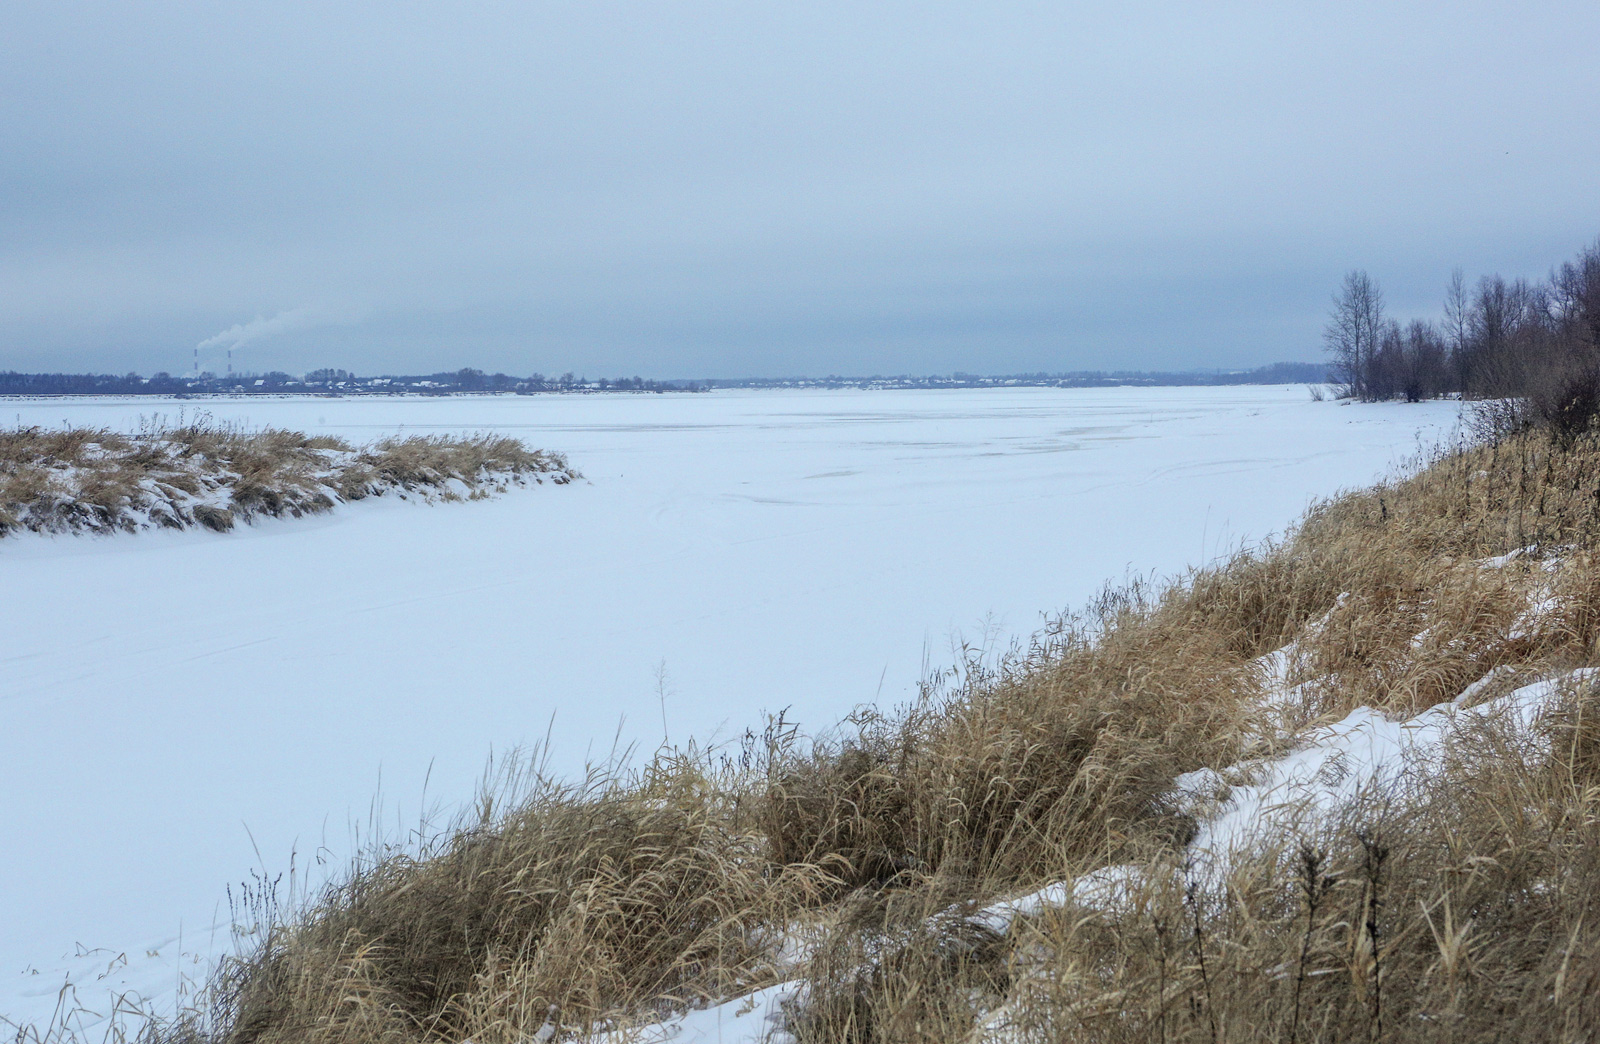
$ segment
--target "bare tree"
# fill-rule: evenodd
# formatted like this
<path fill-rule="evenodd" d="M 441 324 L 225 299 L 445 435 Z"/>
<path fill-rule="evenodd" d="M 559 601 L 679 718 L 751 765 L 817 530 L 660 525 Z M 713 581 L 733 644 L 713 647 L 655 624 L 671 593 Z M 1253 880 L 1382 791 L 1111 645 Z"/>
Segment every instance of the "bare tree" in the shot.
<path fill-rule="evenodd" d="M 1446 341 L 1450 360 L 1458 388 L 1465 388 L 1469 374 L 1469 340 L 1472 305 L 1462 269 L 1456 266 L 1453 271 L 1445 292 L 1443 333 Z"/>
<path fill-rule="evenodd" d="M 1549 368 L 1551 309 L 1549 289 L 1519 278 L 1509 282 L 1498 275 L 1481 278 L 1470 312 L 1469 345 L 1466 392 L 1474 397 L 1524 396 L 1532 372 Z"/>
<path fill-rule="evenodd" d="M 1346 274 L 1340 290 L 1334 297 L 1334 307 L 1324 332 L 1324 339 L 1335 360 L 1336 373 L 1346 385 L 1347 394 L 1364 399 L 1373 397 L 1372 377 L 1380 339 L 1384 327 L 1384 306 L 1382 292 L 1364 270 L 1353 270 Z"/>
<path fill-rule="evenodd" d="M 1452 351 L 1460 352 L 1465 346 L 1470 328 L 1472 307 L 1462 269 L 1456 266 L 1447 285 L 1444 304 L 1445 312 L 1444 331 Z"/>
<path fill-rule="evenodd" d="M 1600 240 L 1557 269 L 1543 282 L 1486 275 L 1470 291 L 1460 268 L 1453 271 L 1444 296 L 1444 318 L 1439 326 L 1418 319 L 1404 326 L 1385 317 L 1383 295 L 1363 270 L 1349 271 L 1335 296 L 1324 336 L 1346 394 L 1370 401 L 1402 397 L 1411 401 L 1457 392 L 1464 398 L 1511 402 L 1490 425 L 1497 432 L 1505 425 L 1544 427 L 1566 441 L 1600 426 L 1600 244 Z"/>
<path fill-rule="evenodd" d="M 1565 263 L 1551 277 L 1552 301 L 1556 319 L 1567 339 L 1586 344 L 1590 351 L 1600 350 L 1600 239 L 1595 244 L 1583 250 L 1575 261 Z"/>
<path fill-rule="evenodd" d="M 1404 350 L 1404 378 L 1400 390 L 1408 402 L 1416 402 L 1442 394 L 1448 390 L 1451 384 L 1445 339 L 1431 323 L 1421 320 L 1411 320 L 1406 329 L 1406 342 Z"/>

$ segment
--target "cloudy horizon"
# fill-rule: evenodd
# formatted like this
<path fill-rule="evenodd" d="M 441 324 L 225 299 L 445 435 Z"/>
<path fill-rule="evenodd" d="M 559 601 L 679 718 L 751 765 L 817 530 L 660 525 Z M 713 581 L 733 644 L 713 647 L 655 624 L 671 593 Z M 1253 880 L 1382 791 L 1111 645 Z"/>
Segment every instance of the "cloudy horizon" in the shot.
<path fill-rule="evenodd" d="M 1589 54 L 1600 29 L 1596 5 L 1287 5 L 996 5 L 476 4 L 446 8 L 347 3 L 119 4 L 23 1 L 0 15 L 0 369 L 185 371 L 197 346 L 214 370 L 232 347 L 237 369 L 421 372 L 455 368 L 683 377 L 1238 367 L 1317 358 L 1329 296 L 1345 269 L 1362 266 L 1382 284 L 1397 315 L 1435 314 L 1451 268 L 1537 278 L 1600 235 L 1600 73 Z"/>

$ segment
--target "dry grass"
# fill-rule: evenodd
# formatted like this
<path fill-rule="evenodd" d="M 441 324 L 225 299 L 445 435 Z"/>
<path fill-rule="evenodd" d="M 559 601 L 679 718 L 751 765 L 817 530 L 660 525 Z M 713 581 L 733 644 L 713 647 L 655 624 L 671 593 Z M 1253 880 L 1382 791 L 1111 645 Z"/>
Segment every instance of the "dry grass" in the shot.
<path fill-rule="evenodd" d="M 1592 1040 L 1600 1024 L 1600 927 L 1595 920 L 1600 871 L 1600 796 L 1593 772 L 1595 692 L 1578 689 L 1548 725 L 1554 749 L 1537 757 L 1504 726 L 1486 725 L 1459 736 L 1445 772 L 1409 801 L 1368 801 L 1325 828 L 1319 845 L 1265 851 L 1235 862 L 1225 880 L 1197 890 L 1178 865 L 1152 860 L 1138 890 L 1115 916 L 1078 907 L 1055 910 L 1018 932 L 1011 955 L 1029 970 L 999 1019 L 1016 1041 L 1493 1041 Z"/>
<path fill-rule="evenodd" d="M 337 438 L 276 429 L 246 430 L 204 421 L 185 425 L 153 427 L 131 436 L 104 429 L 22 428 L 0 431 L 0 536 L 16 531 L 104 533 L 199 526 L 221 531 L 256 517 L 295 517 L 331 510 L 337 502 L 390 493 L 414 493 L 445 500 L 479 497 L 525 481 L 565 483 L 576 476 L 561 456 L 525 448 L 518 440 L 490 435 L 390 439 L 359 449 Z"/>
<path fill-rule="evenodd" d="M 808 741 L 779 721 L 734 754 L 663 752 L 642 771 L 600 773 L 578 786 L 541 781 L 422 851 L 368 863 L 314 901 L 264 925 L 263 946 L 226 967 L 214 985 L 212 1014 L 152 1032 L 167 1040 L 340 1042 L 576 1039 L 789 978 L 807 984 L 788 1026 L 804 1042 L 1589 1040 L 1600 1017 L 1600 891 L 1600 704 L 1591 690 L 1573 689 L 1537 746 L 1492 723 L 1459 738 L 1446 773 L 1404 798 L 1373 794 L 1300 850 L 1290 838 L 1233 863 L 1224 880 L 1205 880 L 1184 865 L 1197 811 L 1172 791 L 1177 774 L 1280 752 L 1309 726 L 1364 704 L 1407 716 L 1496 673 L 1486 695 L 1600 659 L 1600 439 L 1592 433 L 1563 444 L 1523 431 L 1437 459 L 1404 478 L 1317 505 L 1290 536 L 1169 585 L 1117 589 L 998 665 L 968 669 L 895 713 L 862 711 L 834 732 Z M 1137 867 L 1115 905 L 1066 906 L 997 927 L 963 915 L 975 905 L 1114 864 Z"/>
<path fill-rule="evenodd" d="M 1219 894 L 1190 896 L 1182 870 L 1183 810 L 1169 801 L 1173 775 L 1203 765 L 1219 768 L 1283 745 L 1316 723 L 1368 705 L 1403 717 L 1452 698 L 1499 668 L 1484 697 L 1551 673 L 1600 662 L 1600 441 L 1591 433 L 1564 446 L 1536 431 L 1446 455 L 1407 477 L 1321 504 L 1281 544 L 1246 552 L 1159 592 L 1129 588 L 948 704 L 864 729 L 825 753 L 803 781 L 835 799 L 841 824 L 809 833 L 846 852 L 886 836 L 896 842 L 879 863 L 907 862 L 924 873 L 904 886 L 924 898 L 952 890 L 976 900 L 1120 863 L 1143 867 L 1133 916 L 1110 920 L 1069 909 L 1050 919 L 1047 934 L 1019 932 L 1004 945 L 954 946 L 948 931 L 907 932 L 889 904 L 821 952 L 852 952 L 811 968 L 811 1004 L 796 1024 L 803 1040 L 822 1042 L 1002 1040 L 1290 1040 L 1282 984 L 1306 940 L 1291 852 L 1265 853 L 1238 866 Z M 1339 882 L 1317 914 L 1339 928 L 1317 929 L 1303 1008 L 1316 1018 L 1292 1031 L 1300 1041 L 1366 1039 L 1370 1028 L 1361 961 L 1361 866 L 1372 859 L 1356 836 L 1378 837 L 1388 853 L 1379 887 L 1390 910 L 1379 929 L 1412 947 L 1389 981 L 1391 1015 L 1381 1039 L 1579 1039 L 1591 1021 L 1586 994 L 1554 990 L 1552 954 L 1595 955 L 1583 930 L 1596 866 L 1593 702 L 1580 702 L 1582 785 L 1568 768 L 1528 764 L 1525 750 L 1487 736 L 1423 797 L 1402 808 L 1353 809 L 1319 861 L 1320 880 Z M 1448 1033 L 1440 1028 L 1436 939 L 1444 904 L 1500 962 L 1478 992 L 1460 994 Z M 928 846 L 920 810 L 941 809 L 928 819 L 959 845 Z M 895 802 L 862 799 L 867 762 Z M 1526 1021 L 1504 997 L 1514 989 L 1541 998 Z M 1261 658 L 1280 649 L 1283 677 L 1271 678 Z M 1493 898 L 1516 909 L 1497 919 L 1484 912 Z M 937 855 L 958 853 L 962 875 Z M 780 802 L 801 787 L 781 779 Z M 1473 888 L 1450 893 L 1461 874 Z M 985 1030 L 981 1012 L 1002 1012 Z"/>
<path fill-rule="evenodd" d="M 863 712 L 850 722 L 847 733 L 776 762 L 756 816 L 778 862 L 824 865 L 850 887 L 891 885 L 897 877 L 966 881 L 981 891 L 1028 884 L 1064 853 L 1112 859 L 1130 839 L 1152 833 L 1178 839 L 1185 827 L 1162 801 L 1175 775 L 1208 764 L 1235 761 L 1260 738 L 1243 695 L 1255 691 L 1255 672 L 1249 662 L 1220 649 L 1206 636 L 1166 627 L 1126 605 L 1106 617 L 1064 627 L 1026 655 L 990 670 L 973 667 L 953 692 L 933 694 L 893 718 Z"/>
<path fill-rule="evenodd" d="M 733 780 L 717 777 L 709 759 L 663 754 L 642 772 L 598 771 L 578 784 L 563 784 L 541 777 L 502 786 L 482 800 L 474 823 L 457 827 L 410 854 L 383 852 L 314 899 L 307 916 L 285 922 L 268 908 L 257 951 L 227 969 L 214 985 L 222 1017 L 167 1027 L 166 1036 L 249 1042 L 470 1040 L 492 1044 L 523 1042 L 546 1027 L 581 1034 L 778 982 L 780 967 L 762 927 L 782 923 L 819 903 L 825 882 L 807 868 L 772 874 L 759 837 L 743 829 Z"/>
<path fill-rule="evenodd" d="M 1594 559 L 1600 527 L 1600 443 L 1592 433 L 1571 449 L 1559 449 L 1544 435 L 1528 433 L 1507 441 L 1450 454 L 1409 478 L 1319 505 L 1285 545 L 1246 555 L 1174 592 L 1173 600 L 1199 615 L 1206 630 L 1233 634 L 1234 647 L 1243 655 L 1258 655 L 1298 639 L 1292 680 L 1313 683 L 1303 698 L 1308 713 L 1341 712 L 1363 705 L 1410 713 L 1450 698 L 1498 665 L 1536 673 L 1590 660 L 1595 656 L 1600 595 Z M 1517 557 L 1496 567 L 1485 567 L 1484 560 L 1512 554 Z"/>
<path fill-rule="evenodd" d="M 1287 743 L 1313 724 L 1367 705 L 1404 717 L 1457 695 L 1498 668 L 1485 697 L 1550 673 L 1600 662 L 1600 442 L 1592 433 L 1565 447 L 1534 431 L 1446 456 L 1408 477 L 1316 506 L 1292 536 L 1153 593 L 1134 588 L 934 714 L 931 730 L 907 715 L 895 727 L 920 734 L 895 754 L 870 731 L 831 750 L 815 774 L 824 777 L 874 751 L 887 788 L 943 803 L 945 833 L 993 838 L 996 805 L 1016 807 L 1020 821 L 998 845 L 965 847 L 1017 857 L 979 860 L 966 894 L 975 900 L 1119 863 L 1143 867 L 1119 918 L 1070 907 L 1001 943 L 963 946 L 949 931 L 908 931 L 889 903 L 821 953 L 852 952 L 812 966 L 810 1004 L 795 1027 L 804 1041 L 1121 1040 L 1585 1039 L 1594 1021 L 1593 982 L 1576 989 L 1573 966 L 1592 977 L 1600 934 L 1586 930 L 1599 856 L 1594 698 L 1574 698 L 1566 755 L 1542 762 L 1490 728 L 1462 748 L 1443 781 L 1402 806 L 1350 809 L 1302 887 L 1293 852 L 1265 852 L 1236 866 L 1223 886 L 1196 894 L 1183 870 L 1182 813 L 1167 801 L 1173 775 L 1201 764 L 1217 768 Z M 912 798 L 878 810 L 852 793 L 843 801 L 851 839 L 918 823 Z M 1366 903 L 1380 895 L 1377 932 L 1385 969 L 1362 955 Z M 953 881 L 925 859 L 932 876 L 906 883 L 912 895 L 934 896 Z M 1309 937 L 1299 1025 L 1286 1005 Z M 1332 882 L 1308 937 L 1305 892 Z M 1469 921 L 1477 978 L 1466 984 L 1463 926 Z M 1010 799 L 1047 790 L 1063 797 L 1039 807 Z M 1273 679 L 1260 658 L 1281 649 L 1283 677 Z M 921 924 L 930 925 L 943 901 L 925 903 Z M 1361 836 L 1387 851 L 1380 869 Z M 926 850 L 908 838 L 899 859 Z M 1287 691 L 1264 700 L 1273 681 Z"/>

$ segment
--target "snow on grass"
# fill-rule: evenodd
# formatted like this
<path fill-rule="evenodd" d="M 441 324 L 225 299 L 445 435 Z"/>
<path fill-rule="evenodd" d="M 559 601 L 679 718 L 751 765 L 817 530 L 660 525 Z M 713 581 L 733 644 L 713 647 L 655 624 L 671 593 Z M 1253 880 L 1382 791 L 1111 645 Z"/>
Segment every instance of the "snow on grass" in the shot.
<path fill-rule="evenodd" d="M 1464 731 L 1491 722 L 1538 754 L 1545 741 L 1536 726 L 1566 688 L 1600 677 L 1600 669 L 1580 668 L 1518 687 L 1506 695 L 1476 703 L 1475 698 L 1513 673 L 1499 668 L 1468 687 L 1454 700 L 1398 721 L 1370 708 L 1359 708 L 1337 722 L 1314 729 L 1282 757 L 1186 773 L 1173 782 L 1180 804 L 1193 808 L 1209 803 L 1210 811 L 1198 814 L 1196 834 L 1186 847 L 1189 871 L 1198 882 L 1219 885 L 1236 857 L 1260 849 L 1292 851 L 1297 840 L 1311 841 L 1362 800 L 1383 797 L 1398 799 L 1421 792 L 1443 769 L 1447 745 Z M 969 922 L 1003 934 L 1017 920 L 1072 904 L 1115 912 L 1133 892 L 1141 867 L 1111 866 L 1070 881 L 1053 882 L 1025 895 L 997 901 L 966 917 Z"/>
<path fill-rule="evenodd" d="M 1581 682 L 1595 672 L 1584 669 L 1523 686 L 1506 695 L 1466 709 L 1456 702 L 1435 706 L 1406 720 L 1393 720 L 1371 708 L 1359 708 L 1340 721 L 1317 729 L 1292 751 L 1257 767 L 1244 765 L 1222 772 L 1222 778 L 1240 774 L 1251 782 L 1231 787 L 1213 815 L 1201 821 L 1188 849 L 1197 868 L 1219 878 L 1234 853 L 1258 844 L 1278 844 L 1299 834 L 1309 835 L 1363 798 L 1382 794 L 1402 797 L 1437 773 L 1447 744 L 1464 729 L 1491 718 L 1508 726 L 1512 734 L 1531 746 L 1539 742 L 1532 726 L 1566 682 Z"/>
<path fill-rule="evenodd" d="M 1198 830 L 1188 846 L 1183 872 L 1205 887 L 1219 887 L 1237 857 L 1260 849 L 1292 851 L 1299 841 L 1313 842 L 1365 799 L 1399 800 L 1424 794 L 1430 783 L 1446 770 L 1445 754 L 1452 739 L 1487 724 L 1537 758 L 1547 742 L 1538 725 L 1568 688 L 1600 677 L 1600 669 L 1580 668 L 1523 685 L 1495 698 L 1481 698 L 1517 675 L 1515 668 L 1500 665 L 1466 687 L 1453 700 L 1400 720 L 1370 708 L 1358 708 L 1341 720 L 1314 728 L 1281 756 L 1216 769 L 1202 768 L 1174 780 L 1175 805 L 1194 814 Z M 1054 881 L 1026 894 L 1001 899 L 969 913 L 955 906 L 929 923 L 950 930 L 959 922 L 1003 936 L 1019 921 L 1072 905 L 1109 912 L 1124 911 L 1138 893 L 1144 867 L 1120 865 L 1101 868 L 1070 881 Z M 802 996 L 799 985 L 787 983 L 649 1027 L 642 1040 L 724 1040 L 747 1042 L 787 1040 L 781 1007 L 769 997 L 789 1004 Z M 1262 657 L 1269 705 L 1286 704 L 1302 686 L 1288 684 L 1298 642 Z M 996 1042 L 1016 1039 L 1004 1004 L 979 1020 L 977 1039 Z M 749 1011 L 758 1006 L 769 1011 L 765 1023 L 749 1023 L 725 1036 L 710 1036 L 728 1011 Z M 783 949 L 789 961 L 799 967 L 807 958 L 806 948 L 790 934 Z M 1536 618 L 1550 610 L 1537 590 L 1526 616 Z M 1305 638 L 1326 624 L 1326 615 L 1306 625 Z M 1518 556 L 1480 564 L 1501 567 Z"/>
<path fill-rule="evenodd" d="M 715 1005 L 683 1013 L 661 1021 L 606 1033 L 590 1038 L 592 1044 L 794 1044 L 794 1037 L 785 1029 L 786 1007 L 796 1000 L 801 988 L 796 983 L 782 983 Z"/>
<path fill-rule="evenodd" d="M 341 503 L 390 494 L 446 501 L 481 498 L 527 482 L 565 484 L 578 476 L 560 455 L 530 450 L 515 438 L 478 435 L 387 438 L 359 450 L 332 436 L 313 437 L 282 429 L 248 430 L 207 420 L 175 427 L 143 423 L 137 433 L 123 434 L 109 429 L 29 427 L 0 432 L 0 537 L 13 532 L 64 534 L 127 532 L 198 527 L 226 532 L 238 521 L 322 513 Z"/>

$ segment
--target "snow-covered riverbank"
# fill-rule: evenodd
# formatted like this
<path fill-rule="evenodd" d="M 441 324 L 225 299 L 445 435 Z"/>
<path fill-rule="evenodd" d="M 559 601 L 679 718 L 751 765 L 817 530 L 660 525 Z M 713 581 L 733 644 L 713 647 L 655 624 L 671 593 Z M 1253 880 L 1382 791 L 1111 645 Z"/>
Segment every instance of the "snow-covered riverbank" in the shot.
<path fill-rule="evenodd" d="M 0 1014 L 29 1021 L 48 1018 L 70 973 L 86 1006 L 103 1009 L 108 988 L 170 995 L 180 968 L 228 943 L 209 927 L 228 913 L 223 888 L 264 862 L 268 871 L 342 862 L 382 783 L 381 826 L 402 837 L 429 803 L 466 800 L 489 752 L 552 737 L 554 767 L 567 772 L 622 745 L 736 732 L 770 709 L 821 727 L 861 702 L 905 698 L 925 668 L 950 663 L 953 635 L 980 644 L 1022 635 L 1127 570 L 1174 572 L 1293 521 L 1311 498 L 1369 481 L 1454 425 L 1455 405 L 1311 403 L 1301 387 L 947 392 L 725 393 L 691 396 L 206 401 L 215 419 L 369 440 L 389 434 L 496 431 L 566 454 L 588 480 L 559 491 L 513 491 L 498 501 L 436 506 L 363 502 L 330 517 L 263 523 L 231 533 L 153 533 L 107 539 L 18 537 L 0 548 L 0 778 L 12 799 L 0 815 Z M 132 431 L 144 417 L 193 405 L 106 400 L 5 402 L 22 424 L 99 424 Z"/>

